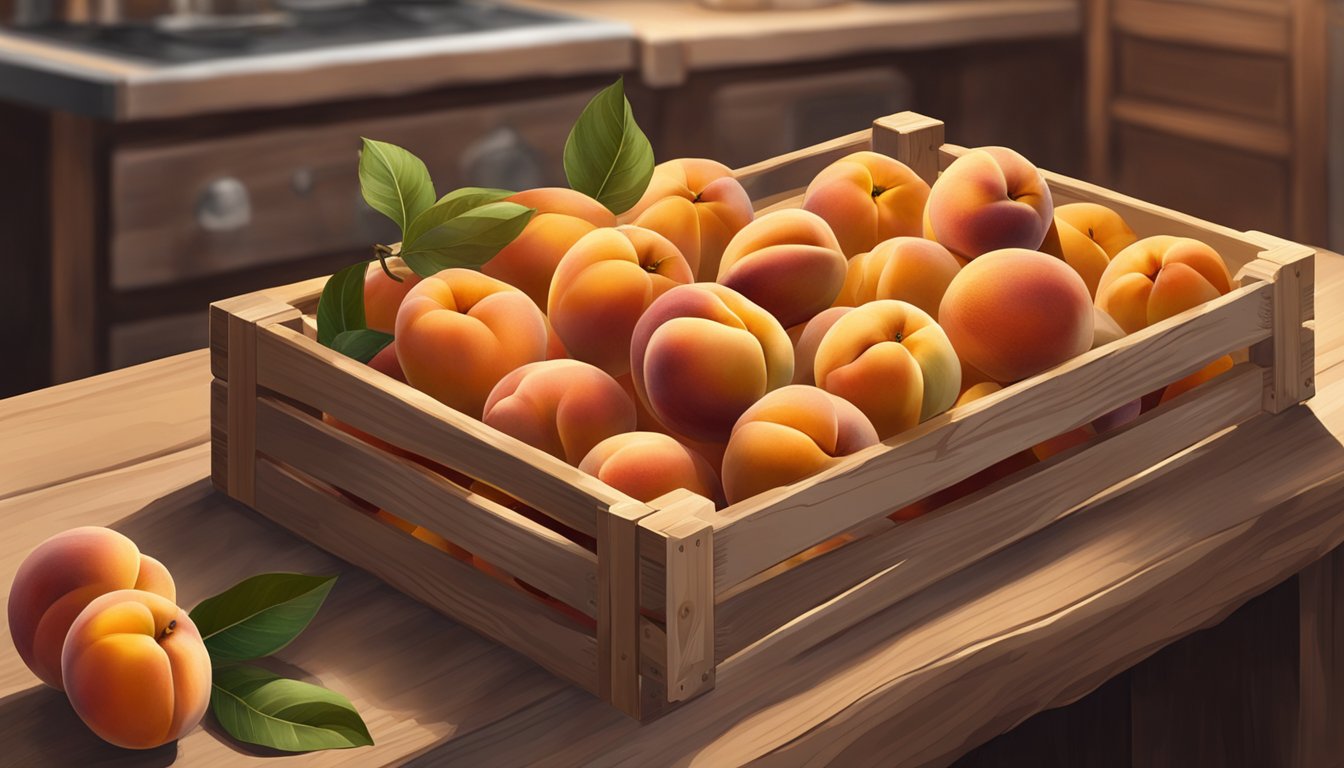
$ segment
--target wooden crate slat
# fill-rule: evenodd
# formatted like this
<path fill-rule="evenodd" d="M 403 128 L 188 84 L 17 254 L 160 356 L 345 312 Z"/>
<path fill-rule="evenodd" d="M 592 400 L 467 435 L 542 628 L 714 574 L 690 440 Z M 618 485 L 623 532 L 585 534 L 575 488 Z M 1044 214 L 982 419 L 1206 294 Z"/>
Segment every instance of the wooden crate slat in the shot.
<path fill-rule="evenodd" d="M 836 160 L 857 151 L 870 149 L 871 131 L 866 129 L 854 133 L 755 163 L 735 170 L 734 175 L 743 186 L 753 201 L 760 205 L 764 204 L 770 197 L 803 190 L 818 172 Z"/>
<path fill-rule="evenodd" d="M 307 403 L 371 435 L 465 473 L 501 489 L 559 521 L 589 535 L 596 535 L 597 510 L 631 500 L 588 474 L 462 414 L 415 389 L 322 346 L 293 330 L 270 328 L 258 338 L 259 385 Z"/>
<path fill-rule="evenodd" d="M 614 505 L 600 518 L 598 537 L 598 598 L 601 604 L 598 616 L 599 694 L 614 706 L 635 718 L 641 715 L 639 680 L 640 653 L 639 646 L 639 569 L 637 546 L 638 521 L 655 511 L 652 507 L 638 502 Z"/>
<path fill-rule="evenodd" d="M 931 185 L 936 179 L 940 168 L 940 149 L 944 142 L 944 122 L 913 112 L 908 111 L 880 118 L 874 122 L 872 130 L 872 150 L 896 158 L 909 167 L 925 181 Z"/>
<path fill-rule="evenodd" d="M 367 515 L 333 492 L 323 489 L 266 459 L 257 461 L 257 510 L 302 538 L 363 569 L 478 632 L 523 653 L 547 669 L 591 692 L 597 689 L 596 638 L 569 625 L 536 600 L 493 579 L 460 560 Z"/>
<path fill-rule="evenodd" d="M 960 480 L 1023 449 L 1064 432 L 1200 368 L 1210 359 L 1269 338 L 1271 285 L 1261 284 L 1236 288 L 1227 295 L 1084 354 L 1048 371 L 935 418 L 892 440 L 852 455 L 836 466 L 802 482 L 760 494 L 711 515 L 716 537 L 715 590 L 717 595 L 782 560 L 883 512 L 898 508 Z M 816 514 L 821 507 L 831 511 L 826 515 Z"/>
<path fill-rule="evenodd" d="M 1234 370 L 1089 443 L 1060 454 L 945 507 L 805 563 L 719 604 L 716 616 L 716 659 L 725 659 L 797 617 L 806 608 L 823 603 L 877 573 L 892 569 L 894 574 L 862 611 L 847 614 L 848 620 L 859 621 L 1069 515 L 1091 497 L 1228 428 L 1259 415 L 1262 377 L 1259 367 L 1241 363 Z"/>
<path fill-rule="evenodd" d="M 338 487 L 415 524 L 439 534 L 525 582 L 591 616 L 597 616 L 596 582 L 597 556 L 530 519 L 463 488 L 423 466 L 373 446 L 283 403 L 263 398 L 257 403 L 257 450 L 327 484 Z"/>

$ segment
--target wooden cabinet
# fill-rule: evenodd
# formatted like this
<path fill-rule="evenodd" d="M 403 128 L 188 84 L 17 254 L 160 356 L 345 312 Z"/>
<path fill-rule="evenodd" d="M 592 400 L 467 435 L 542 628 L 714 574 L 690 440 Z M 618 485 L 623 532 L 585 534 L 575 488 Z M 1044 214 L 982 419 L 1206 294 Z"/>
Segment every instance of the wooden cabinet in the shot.
<path fill-rule="evenodd" d="M 1089 175 L 1100 184 L 1241 229 L 1258 229 L 1308 243 L 1327 243 L 1325 0 L 1088 0 L 1086 27 L 1088 68 L 1086 106 Z"/>

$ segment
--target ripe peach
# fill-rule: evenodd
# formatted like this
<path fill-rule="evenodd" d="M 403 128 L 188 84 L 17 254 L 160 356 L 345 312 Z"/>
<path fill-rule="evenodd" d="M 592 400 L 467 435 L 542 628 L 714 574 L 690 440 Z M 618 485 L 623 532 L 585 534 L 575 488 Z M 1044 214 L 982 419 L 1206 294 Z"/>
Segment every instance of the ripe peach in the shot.
<path fill-rule="evenodd" d="M 1009 383 L 1035 375 L 1090 349 L 1094 334 L 1094 313 L 1087 288 L 1080 276 L 1060 260 L 1035 251 L 1014 248 L 987 253 L 969 263 L 954 277 L 942 300 L 938 318 L 961 359 L 1000 383 Z"/>
<path fill-rule="evenodd" d="M 395 340 L 380 351 L 369 361 L 368 365 L 372 368 L 401 382 L 406 383 L 406 378 L 396 354 L 396 344 Z"/>
<path fill-rule="evenodd" d="M 439 272 L 416 285 L 403 302 L 396 322 L 397 356 L 410 384 L 444 403 L 475 418 L 495 384 L 509 372 L 522 365 L 544 359 L 547 347 L 546 321 L 540 310 L 520 291 L 503 282 L 469 269 L 455 268 Z"/>
<path fill-rule="evenodd" d="M 739 231 L 723 252 L 717 282 L 737 291 L 772 314 L 786 327 L 804 322 L 833 303 L 845 280 L 846 260 L 828 224 L 817 215 L 801 209 L 783 209 L 761 216 Z"/>
<path fill-rule="evenodd" d="M 137 589 L 155 593 L 171 602 L 176 599 L 174 580 L 164 566 L 152 557 L 142 554 L 130 539 L 117 531 L 88 525 L 58 533 L 37 546 L 20 565 L 10 589 L 7 612 L 10 634 L 20 658 L 46 685 L 62 690 L 61 650 L 72 623 L 84 608 L 101 595 L 118 590 Z"/>
<path fill-rule="evenodd" d="M 1052 222 L 1044 241 L 1040 247 L 1040 251 L 1061 259 L 1076 271 L 1083 279 L 1091 295 L 1095 295 L 1097 285 L 1109 261 L 1109 257 L 1101 246 L 1072 225 L 1057 216 Z"/>
<path fill-rule="evenodd" d="M 676 433 L 695 440 L 725 443 L 734 423 L 747 408 L 766 393 L 791 381 L 793 370 L 793 352 L 786 331 L 770 313 L 730 288 L 710 282 L 674 287 L 653 302 L 636 325 L 630 344 L 630 365 L 636 393 L 657 420 Z"/>
<path fill-rule="evenodd" d="M 389 270 L 402 279 L 400 283 L 388 276 L 378 261 L 371 262 L 366 269 L 364 287 L 365 324 L 369 329 L 390 334 L 394 333 L 396 315 L 400 305 L 406 295 L 422 279 L 414 272 L 398 257 L 389 257 L 387 261 Z"/>
<path fill-rule="evenodd" d="M 968 152 L 954 161 L 933 184 L 928 197 L 925 236 L 936 240 L 953 253 L 972 260 L 984 253 L 1007 248 L 1039 249 L 1053 218 L 1053 205 L 1050 191 L 1040 171 L 1024 157 L 1013 150 L 1001 147 L 983 147 Z"/>
<path fill-rule="evenodd" d="M 840 317 L 824 336 L 815 354 L 814 377 L 818 387 L 849 401 L 869 418 L 883 440 L 952 407 L 960 388 L 960 364 L 949 338 L 927 313 L 904 301 L 880 300 L 863 305 Z"/>
<path fill-rule="evenodd" d="M 595 366 L 576 360 L 551 360 L 524 365 L 507 375 L 495 386 L 485 404 L 482 419 L 488 425 L 563 460 L 575 465 L 599 442 L 613 435 L 636 430 L 636 412 L 631 400 L 611 376 Z"/>
<path fill-rule="evenodd" d="M 872 250 L 879 243 L 894 237 L 920 235 L 922 214 L 930 191 L 929 185 L 910 168 L 896 159 L 871 151 L 859 151 L 838 160 L 817 174 L 804 192 L 803 208 L 819 215 L 831 225 L 846 257 Z"/>
<path fill-rule="evenodd" d="M 1159 400 L 1159 404 L 1164 403 L 1232 369 L 1234 362 L 1230 355 L 1224 355 L 1192 374 L 1168 385 L 1163 391 Z"/>
<path fill-rule="evenodd" d="M 579 468 L 615 488 L 640 501 L 648 502 L 670 491 L 683 488 L 716 501 L 721 499 L 719 480 L 711 466 L 704 458 L 669 435 L 656 432 L 630 432 L 611 437 L 598 444 L 579 464 Z"/>
<path fill-rule="evenodd" d="M 186 612 L 166 597 L 133 588 L 106 593 L 89 603 L 73 622 L 63 648 L 61 667 L 71 705 L 83 722 L 103 740 L 128 749 L 149 749 L 179 739 L 199 723 L 209 705 L 212 673 L 209 655 L 200 634 Z"/>
<path fill-rule="evenodd" d="M 603 205 L 587 195 L 568 188 L 551 187 L 522 191 L 505 199 L 534 209 L 535 213 L 521 233 L 480 268 L 483 273 L 512 285 L 527 294 L 540 309 L 545 309 L 552 275 L 561 258 L 580 238 L 597 228 L 616 226 L 615 216 Z"/>
<path fill-rule="evenodd" d="M 841 458 L 878 443 L 878 435 L 868 418 L 855 406 L 844 399 L 812 386 L 790 385 L 768 393 L 742 415 L 734 427 L 723 458 L 721 475 L 727 503 L 732 504 L 761 492 L 806 478 L 836 463 Z"/>
<path fill-rule="evenodd" d="M 653 301 L 674 286 L 689 283 L 694 279 L 686 260 L 669 240 L 653 231 L 623 224 L 618 227 L 595 230 L 582 238 L 561 259 L 551 284 L 547 306 L 549 319 L 572 358 L 590 363 L 615 376 L 625 373 L 629 365 L 630 338 L 637 321 Z"/>
<path fill-rule="evenodd" d="M 854 256 L 849 262 L 845 282 L 835 302 L 836 306 L 856 306 L 879 299 L 894 299 L 909 302 L 936 319 L 940 303 L 948 285 L 961 267 L 951 253 L 937 243 L 917 237 L 897 237 L 882 242 L 871 251 Z"/>
<path fill-rule="evenodd" d="M 616 379 L 622 388 L 634 404 L 636 412 L 636 431 L 660 432 L 673 437 L 703 457 L 717 471 L 721 465 L 723 453 L 726 447 L 726 439 L 706 441 L 694 440 L 671 430 L 654 416 L 647 405 L 639 396 L 635 389 L 632 375 L 628 373 Z"/>
<path fill-rule="evenodd" d="M 822 311 L 802 326 L 794 343 L 794 365 L 793 384 L 815 384 L 814 367 L 817 349 L 825 335 L 840 318 L 852 311 L 853 306 L 835 306 Z"/>
<path fill-rule="evenodd" d="M 1108 259 L 1112 259 L 1122 250 L 1138 240 L 1135 233 L 1118 213 L 1107 207 L 1096 203 L 1080 202 L 1057 206 L 1054 210 L 1054 220 L 1068 224 L 1084 234 L 1102 248 Z"/>
<path fill-rule="evenodd" d="M 709 280 L 717 275 L 723 250 L 735 234 L 753 220 L 754 210 L 749 196 L 727 167 L 713 160 L 694 158 L 685 158 L 667 161 L 656 166 L 648 187 L 640 201 L 621 219 L 663 234 L 678 247 L 698 279 Z"/>
<path fill-rule="evenodd" d="M 1096 296 L 1096 305 L 1111 315 L 1128 334 L 1228 293 L 1231 287 L 1231 278 L 1223 258 L 1209 245 L 1194 239 L 1170 236 L 1152 236 L 1138 241 L 1123 250 L 1110 262 L 1099 283 Z"/>

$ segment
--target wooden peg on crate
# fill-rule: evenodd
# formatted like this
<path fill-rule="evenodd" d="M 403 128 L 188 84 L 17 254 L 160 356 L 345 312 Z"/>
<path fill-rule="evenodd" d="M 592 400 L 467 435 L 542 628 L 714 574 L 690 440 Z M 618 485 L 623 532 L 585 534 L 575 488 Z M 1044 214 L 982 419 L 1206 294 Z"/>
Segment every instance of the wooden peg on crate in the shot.
<path fill-rule="evenodd" d="M 906 111 L 877 119 L 873 122 L 871 143 L 874 151 L 896 158 L 908 166 L 930 185 L 937 179 L 940 168 L 940 148 L 944 142 L 944 122 L 913 112 Z"/>

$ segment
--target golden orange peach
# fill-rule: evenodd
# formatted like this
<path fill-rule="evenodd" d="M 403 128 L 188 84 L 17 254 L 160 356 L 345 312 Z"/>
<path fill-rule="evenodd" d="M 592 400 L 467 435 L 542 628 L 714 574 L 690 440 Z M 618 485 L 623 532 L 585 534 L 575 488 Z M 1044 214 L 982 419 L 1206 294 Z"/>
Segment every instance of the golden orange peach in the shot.
<path fill-rule="evenodd" d="M 817 349 L 825 335 L 840 318 L 852 311 L 853 306 L 835 306 L 822 311 L 805 324 L 796 327 L 801 329 L 796 335 L 794 343 L 794 365 L 793 384 L 815 384 L 814 367 Z"/>
<path fill-rule="evenodd" d="M 1002 147 L 983 147 L 970 151 L 953 161 L 932 186 L 928 195 L 925 236 L 940 243 L 953 253 L 967 259 L 973 259 L 985 253 L 1008 248 L 1039 249 L 1053 218 L 1052 196 L 1043 175 L 1030 161 L 1015 151 Z"/>
<path fill-rule="evenodd" d="M 545 316 L 525 294 L 503 282 L 470 269 L 453 268 L 438 273 L 417 283 L 403 302 L 397 316 L 396 332 L 397 356 L 409 384 L 473 418 L 478 416 L 493 386 L 509 372 L 522 365 L 544 359 L 547 351 L 547 332 Z"/>
<path fill-rule="evenodd" d="M 722 496 L 716 473 L 704 458 L 669 435 L 656 432 L 630 432 L 609 438 L 596 445 L 580 464 L 578 468 L 639 501 L 648 502 L 673 490 L 685 489 L 715 501 L 721 500 Z"/>
<path fill-rule="evenodd" d="M 1129 334 L 1228 293 L 1231 287 L 1231 279 L 1225 262 L 1213 248 L 1200 241 L 1189 238 L 1169 236 L 1152 236 L 1138 241 L 1123 250 L 1110 262 L 1099 283 L 1096 295 L 1096 305 L 1111 316 Z"/>
<path fill-rule="evenodd" d="M 724 249 L 735 234 L 753 220 L 754 212 L 751 200 L 730 169 L 716 161 L 699 158 L 683 158 L 667 161 L 656 166 L 648 187 L 638 203 L 622 216 L 622 220 L 658 232 L 666 237 L 678 247 L 699 280 L 712 280 L 718 273 L 720 260 Z"/>
<path fill-rule="evenodd" d="M 166 597 L 134 588 L 106 593 L 89 603 L 73 621 L 63 647 L 61 667 L 68 698 L 75 712 L 92 731 L 107 742 L 129 749 L 150 749 L 181 738 L 201 721 L 210 702 L 212 670 L 206 646 L 188 614 Z"/>
<path fill-rule="evenodd" d="M 1134 232 L 1119 214 L 1110 208 L 1096 203 L 1080 202 L 1055 206 L 1054 216 L 1056 220 L 1066 223 L 1083 233 L 1102 248 L 1109 260 L 1138 239 Z"/>
<path fill-rule="evenodd" d="M 948 250 L 935 242 L 916 237 L 898 237 L 881 242 L 871 251 L 854 256 L 849 262 L 844 284 L 835 301 L 835 306 L 856 306 L 879 299 L 893 299 L 909 302 L 936 319 L 940 303 L 948 285 L 960 269 L 960 265 Z"/>
<path fill-rule="evenodd" d="M 481 272 L 510 284 L 527 294 L 540 309 L 545 309 L 550 283 L 555 269 L 563 255 L 582 237 L 597 228 L 616 226 L 615 216 L 603 205 L 587 195 L 568 188 L 549 187 L 522 191 L 504 199 L 536 210 L 520 234 L 481 267 Z"/>
<path fill-rule="evenodd" d="M 578 360 L 551 360 L 524 365 L 507 375 L 495 386 L 485 404 L 482 419 L 486 424 L 576 466 L 597 443 L 611 436 L 636 430 L 636 411 L 633 403 L 617 381 L 601 369 Z"/>
<path fill-rule="evenodd" d="M 960 362 L 946 334 L 929 315 L 908 302 L 881 299 L 858 307 L 838 319 L 822 339 L 814 361 L 814 379 L 818 387 L 849 401 L 868 417 L 880 438 L 886 439 L 952 407 L 960 390 Z"/>
<path fill-rule="evenodd" d="M 828 224 L 817 215 L 801 209 L 783 209 L 759 217 L 738 232 L 723 252 L 717 282 L 737 291 L 772 314 L 786 327 L 804 322 L 832 304 L 844 283 L 846 272 L 846 260 Z"/>
<path fill-rule="evenodd" d="M 807 187 L 802 204 L 803 208 L 819 215 L 832 227 L 846 257 L 873 250 L 879 243 L 894 237 L 909 236 L 918 237 L 921 233 L 921 217 L 930 192 L 929 185 L 905 164 L 895 159 L 873 151 L 858 151 L 838 160 L 820 172 Z"/>
<path fill-rule="evenodd" d="M 639 227 L 624 225 L 596 230 L 581 238 L 565 255 L 555 270 L 547 305 L 550 322 L 572 358 L 593 364 L 615 377 L 628 371 L 630 341 L 636 322 L 653 301 L 674 286 L 692 282 L 693 276 L 685 259 L 672 243 L 658 233 Z"/>
<path fill-rule="evenodd" d="M 411 270 L 400 257 L 389 257 L 387 261 L 388 269 L 396 276 L 402 279 L 400 283 L 387 275 L 380 262 L 374 261 L 369 264 L 365 272 L 364 295 L 365 324 L 368 329 L 390 334 L 394 333 L 396 315 L 402 301 L 407 294 L 420 280 L 420 276 Z"/>

